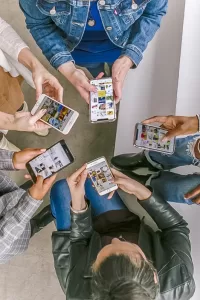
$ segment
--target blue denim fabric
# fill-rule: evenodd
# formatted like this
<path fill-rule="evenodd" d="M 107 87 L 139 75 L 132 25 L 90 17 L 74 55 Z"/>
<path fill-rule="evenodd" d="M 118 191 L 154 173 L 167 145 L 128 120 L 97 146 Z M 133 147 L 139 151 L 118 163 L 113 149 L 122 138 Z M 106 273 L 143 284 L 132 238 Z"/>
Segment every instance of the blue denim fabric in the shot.
<path fill-rule="evenodd" d="M 183 138 L 177 138 L 176 140 L 175 147 L 175 151 L 173 155 L 163 154 L 158 152 L 152 151 L 145 151 L 145 154 L 149 162 L 154 166 L 159 167 L 157 168 L 162 169 L 169 170 L 178 167 L 187 165 L 191 165 L 200 166 L 200 160 L 196 158 L 195 158 L 194 154 L 192 150 L 196 141 L 196 140 L 200 139 L 200 135 L 198 134 L 199 135 L 194 135 Z"/>
<path fill-rule="evenodd" d="M 26 24 L 36 42 L 53 67 L 57 68 L 61 65 L 69 61 L 73 61 L 71 53 L 80 42 L 83 36 L 88 18 L 89 4 L 89 0 L 20 0 L 20 6 L 26 17 Z M 143 58 L 143 53 L 149 43 L 152 39 L 158 29 L 159 29 L 162 17 L 166 14 L 168 0 L 135 0 L 137 7 L 133 4 L 132 0 L 98 0 L 98 7 L 105 30 L 111 42 L 122 49 L 122 55 L 127 55 L 137 66 Z"/>
<path fill-rule="evenodd" d="M 54 184 L 51 190 L 50 198 L 51 206 L 52 213 L 56 220 L 56 226 L 58 230 L 66 230 L 70 229 L 71 224 L 70 205 L 71 200 L 71 196 L 68 184 L 67 184 L 66 180 L 60 180 Z M 95 189 L 92 187 L 92 183 L 90 179 L 87 179 L 85 185 L 86 198 L 90 201 L 93 216 L 97 216 L 111 210 L 116 210 L 127 209 L 127 208 L 121 199 L 116 191 L 111 201 L 107 199 L 108 195 L 103 196 L 99 196 Z"/>
<path fill-rule="evenodd" d="M 182 203 L 189 204 L 194 204 L 191 199 L 184 199 L 184 194 L 192 190 L 200 184 L 200 174 L 196 173 L 191 175 L 182 175 L 173 173 L 166 171 L 160 171 L 158 177 L 155 174 L 155 178 L 152 178 L 150 184 L 153 188 L 157 190 L 161 196 L 166 199 L 166 201 Z M 200 160 L 195 157 L 193 151 L 195 143 L 200 138 L 200 134 L 183 138 L 176 138 L 176 144 L 175 151 L 173 155 L 167 155 L 152 151 L 146 152 L 145 150 L 145 154 L 149 162 L 161 170 L 169 170 L 177 167 L 189 165 L 200 166 Z"/>

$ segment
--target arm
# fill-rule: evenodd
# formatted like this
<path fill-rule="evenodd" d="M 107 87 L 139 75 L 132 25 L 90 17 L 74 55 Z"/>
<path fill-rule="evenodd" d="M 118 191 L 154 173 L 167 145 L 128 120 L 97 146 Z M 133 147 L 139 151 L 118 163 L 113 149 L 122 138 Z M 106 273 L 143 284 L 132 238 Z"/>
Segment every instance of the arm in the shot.
<path fill-rule="evenodd" d="M 7 203 L 11 201 L 16 201 L 17 204 L 11 209 L 6 211 L 0 220 L 0 261 L 5 259 L 5 256 L 9 251 L 13 244 L 21 235 L 24 231 L 28 223 L 40 205 L 41 205 L 42 201 L 38 201 L 34 199 L 27 193 L 23 190 L 19 188 L 11 193 L 6 194 L 1 197 L 1 203 Z"/>
<path fill-rule="evenodd" d="M 23 41 L 13 28 L 5 21 L 1 18 L 0 19 L 0 49 L 1 49 L 16 61 L 18 61 L 18 58 L 19 54 L 22 49 L 27 49 L 28 51 L 28 47 Z"/>
<path fill-rule="evenodd" d="M 153 38 L 157 30 L 159 29 L 162 17 L 166 14 L 168 0 L 152 0 L 147 4 L 142 16 L 132 25 L 132 30 L 127 44 L 123 50 L 122 55 L 129 57 L 136 66 L 139 64 L 143 57 L 143 53 L 146 48 L 148 44 Z"/>
<path fill-rule="evenodd" d="M 194 270 L 191 255 L 191 247 L 190 243 L 189 236 L 190 231 L 189 231 L 187 222 L 183 218 L 169 203 L 162 199 L 154 193 L 149 199 L 145 200 L 139 201 L 140 205 L 146 210 L 156 223 L 162 231 L 162 239 L 165 244 L 169 246 L 175 251 L 185 264 L 190 274 L 193 274 Z"/>
<path fill-rule="evenodd" d="M 80 260 L 85 251 L 88 246 L 88 241 L 91 237 L 93 232 L 92 225 L 91 211 L 90 207 L 83 213 L 78 214 L 71 211 L 71 230 L 67 231 L 59 231 L 53 232 L 52 237 L 52 245 L 54 260 L 54 264 L 59 281 L 64 293 L 66 293 L 67 283 L 67 279 L 70 273 L 75 266 L 70 263 L 72 255 L 80 252 Z M 78 259 L 77 262 L 78 265 Z"/>
<path fill-rule="evenodd" d="M 0 149 L 0 170 L 15 170 L 15 168 L 13 164 L 13 156 L 14 152 L 7 150 Z M 1 187 L 1 191 L 2 193 L 2 189 Z"/>
<path fill-rule="evenodd" d="M 46 16 L 40 12 L 36 5 L 36 1 L 24 0 L 20 0 L 20 6 L 26 18 L 26 24 L 37 44 L 41 49 L 43 53 L 52 65 L 56 69 L 63 64 L 67 62 L 73 61 L 72 57 L 70 53 L 67 48 L 66 43 L 64 39 L 64 34 L 55 24 L 52 20 L 50 16 Z"/>
<path fill-rule="evenodd" d="M 69 186 L 72 199 L 71 216 L 71 229 L 68 231 L 58 231 L 53 233 L 52 238 L 52 243 L 55 269 L 62 288 L 65 293 L 67 288 L 67 279 L 70 273 L 79 262 L 78 260 L 73 260 L 72 258 L 74 254 L 76 257 L 80 256 L 80 259 L 83 259 L 86 250 L 88 246 L 88 242 L 92 235 L 93 231 L 92 225 L 91 210 L 90 205 L 88 208 L 84 197 L 85 191 L 84 187 L 86 178 L 87 177 L 86 164 L 84 166 L 71 175 L 67 180 Z M 76 261 L 76 264 L 72 264 L 71 261 Z"/>

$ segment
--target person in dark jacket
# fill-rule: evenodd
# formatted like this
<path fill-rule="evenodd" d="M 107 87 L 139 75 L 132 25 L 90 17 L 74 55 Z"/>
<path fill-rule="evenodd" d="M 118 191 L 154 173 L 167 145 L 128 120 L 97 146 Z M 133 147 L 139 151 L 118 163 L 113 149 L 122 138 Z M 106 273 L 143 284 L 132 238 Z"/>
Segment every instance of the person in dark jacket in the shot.
<path fill-rule="evenodd" d="M 160 197 L 155 190 L 151 190 L 135 180 L 130 178 L 118 171 L 112 169 L 116 182 L 120 189 L 137 197 L 139 203 L 153 219 L 159 228 L 155 231 L 136 215 L 128 210 L 116 191 L 114 195 L 100 197 L 92 186 L 91 180 L 87 177 L 86 164 L 66 180 L 62 180 L 55 183 L 51 191 L 51 204 L 52 212 L 56 220 L 57 231 L 52 233 L 52 243 L 55 268 L 62 288 L 67 300 L 91 299 L 98 300 L 109 300 L 113 299 L 136 300 L 162 299 L 185 300 L 189 299 L 194 295 L 195 285 L 193 277 L 193 265 L 191 255 L 188 224 L 170 204 Z"/>

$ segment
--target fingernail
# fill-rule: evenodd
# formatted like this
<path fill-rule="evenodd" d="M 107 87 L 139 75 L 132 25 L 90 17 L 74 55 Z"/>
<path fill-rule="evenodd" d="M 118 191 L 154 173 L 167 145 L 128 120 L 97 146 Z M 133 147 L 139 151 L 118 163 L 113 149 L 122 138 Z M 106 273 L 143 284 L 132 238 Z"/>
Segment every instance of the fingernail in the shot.
<path fill-rule="evenodd" d="M 167 138 L 163 138 L 162 140 L 163 142 L 167 142 L 169 140 Z"/>
<path fill-rule="evenodd" d="M 86 170 L 82 173 L 85 175 L 87 175 L 87 171 Z"/>
<path fill-rule="evenodd" d="M 45 149 L 40 149 L 41 152 L 45 152 L 47 150 Z"/>

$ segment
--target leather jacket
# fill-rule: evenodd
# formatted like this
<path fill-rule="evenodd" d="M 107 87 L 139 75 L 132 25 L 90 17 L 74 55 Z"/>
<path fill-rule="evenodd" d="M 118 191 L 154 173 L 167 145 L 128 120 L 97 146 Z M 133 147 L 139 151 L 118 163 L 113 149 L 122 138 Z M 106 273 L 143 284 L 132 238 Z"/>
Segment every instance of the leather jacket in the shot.
<path fill-rule="evenodd" d="M 142 221 L 140 227 L 138 244 L 144 252 L 148 260 L 152 262 L 158 273 L 160 288 L 160 294 L 156 300 L 185 300 L 189 299 L 193 296 L 195 289 L 195 285 L 193 277 L 193 265 L 191 255 L 191 247 L 189 237 L 189 230 L 186 222 L 170 204 L 154 194 L 147 200 L 139 201 L 140 205 L 144 208 L 153 219 L 160 230 L 156 232 Z M 55 269 L 62 288 L 65 294 L 67 300 L 81 300 L 92 299 L 91 292 L 91 280 L 92 276 L 91 267 L 96 259 L 98 253 L 102 248 L 100 235 L 93 230 L 90 206 L 87 211 L 81 214 L 76 214 L 71 212 L 72 223 L 70 231 L 57 231 L 52 233 L 52 241 Z"/>

